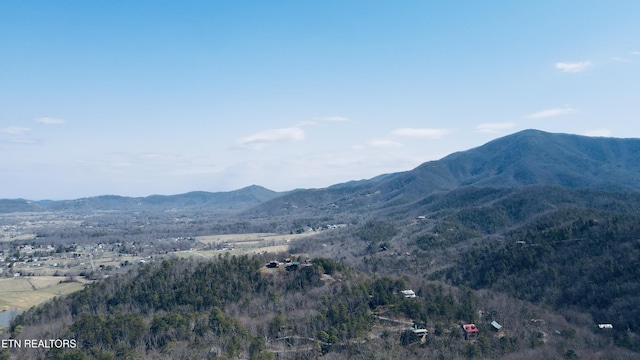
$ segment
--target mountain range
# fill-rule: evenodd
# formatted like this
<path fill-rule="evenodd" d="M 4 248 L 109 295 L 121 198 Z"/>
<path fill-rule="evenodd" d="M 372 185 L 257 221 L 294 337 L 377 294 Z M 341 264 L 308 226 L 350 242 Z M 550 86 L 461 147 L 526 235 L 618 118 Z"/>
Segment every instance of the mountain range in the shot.
<path fill-rule="evenodd" d="M 305 209 L 341 211 L 352 211 L 364 207 L 377 208 L 407 204 L 435 192 L 452 190 L 467 187 L 487 187 L 510 188 L 531 185 L 550 185 L 573 189 L 583 188 L 619 192 L 640 190 L 640 139 L 600 138 L 566 134 L 550 133 L 537 130 L 526 130 L 491 141 L 479 147 L 449 155 L 439 160 L 427 162 L 409 171 L 381 175 L 367 180 L 353 181 L 318 189 L 300 189 L 287 192 L 277 192 L 255 185 L 229 192 L 208 192 L 198 191 L 169 196 L 127 197 L 109 195 L 62 201 L 32 201 L 21 199 L 0 199 L 0 213 L 62 210 L 73 211 L 115 210 L 124 211 L 161 211 L 175 209 L 190 211 L 219 210 L 246 211 L 254 215 L 285 214 L 290 211 Z"/>
<path fill-rule="evenodd" d="M 431 194 L 474 187 L 513 188 L 538 185 L 555 186 L 571 189 L 589 189 L 615 192 L 640 191 L 640 139 L 597 138 L 575 135 L 549 133 L 536 130 L 525 130 L 490 142 L 482 146 L 465 151 L 454 153 L 439 160 L 427 162 L 410 171 L 381 175 L 370 179 L 334 185 L 324 189 L 298 190 L 279 196 L 251 209 L 252 214 L 275 214 L 304 209 L 337 212 L 364 209 L 386 209 L 396 206 L 409 205 Z"/>
<path fill-rule="evenodd" d="M 107 195 L 69 200 L 51 201 L 53 200 L 34 201 L 22 199 L 0 199 L 0 213 L 19 212 L 60 211 L 165 211 L 169 210 L 202 211 L 218 210 L 233 211 L 251 207 L 272 199 L 282 194 L 257 185 L 253 185 L 238 190 L 227 192 L 214 192 L 196 191 L 175 195 L 153 195 L 145 197 L 128 197 L 113 195 Z"/>

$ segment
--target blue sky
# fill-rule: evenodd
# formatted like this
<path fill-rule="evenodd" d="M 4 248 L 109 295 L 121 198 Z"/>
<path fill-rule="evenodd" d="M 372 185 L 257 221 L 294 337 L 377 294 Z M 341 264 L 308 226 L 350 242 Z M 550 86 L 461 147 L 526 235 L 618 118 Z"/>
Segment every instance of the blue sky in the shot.
<path fill-rule="evenodd" d="M 230 191 L 256 183 L 276 191 L 321 187 L 407 169 L 527 128 L 595 136 L 640 137 L 640 20 L 640 1 L 371 1 L 31 1 L 3 0 L 0 7 L 0 198 L 67 199 L 106 194 L 140 196 L 198 191 Z"/>

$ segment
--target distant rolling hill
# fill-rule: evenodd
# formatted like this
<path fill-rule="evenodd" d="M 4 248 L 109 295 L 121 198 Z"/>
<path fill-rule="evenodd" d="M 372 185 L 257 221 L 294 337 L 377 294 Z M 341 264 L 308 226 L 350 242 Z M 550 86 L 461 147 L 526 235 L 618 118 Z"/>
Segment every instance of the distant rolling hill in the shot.
<path fill-rule="evenodd" d="M 85 211 L 106 210 L 129 211 L 163 211 L 170 210 L 191 211 L 214 210 L 242 210 L 262 203 L 283 194 L 255 185 L 228 192 L 209 192 L 197 191 L 176 195 L 153 195 L 145 197 L 127 197 L 112 195 L 106 195 L 72 200 L 52 201 L 33 201 L 21 199 L 8 199 L 0 200 L 0 213 L 17 212 L 52 211 Z"/>

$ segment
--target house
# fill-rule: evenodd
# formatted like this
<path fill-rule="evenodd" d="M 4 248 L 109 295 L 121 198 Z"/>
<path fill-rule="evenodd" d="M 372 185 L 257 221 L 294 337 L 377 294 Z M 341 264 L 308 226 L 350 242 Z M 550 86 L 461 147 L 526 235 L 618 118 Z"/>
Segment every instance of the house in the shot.
<path fill-rule="evenodd" d="M 401 292 L 405 298 L 415 298 L 416 296 L 415 292 L 413 290 L 409 289 L 407 290 L 402 290 Z"/>
<path fill-rule="evenodd" d="M 410 329 L 415 335 L 420 336 L 424 336 L 428 334 L 428 330 L 426 328 L 426 323 L 415 322 L 415 320 L 411 328 Z"/>
<path fill-rule="evenodd" d="M 479 331 L 476 325 L 474 324 L 463 324 L 462 326 L 464 333 L 465 339 L 468 340 L 473 340 L 477 339 L 477 336 Z"/>
<path fill-rule="evenodd" d="M 607 323 L 601 323 L 603 324 L 598 324 L 598 327 L 601 329 L 613 329 L 613 324 Z"/>

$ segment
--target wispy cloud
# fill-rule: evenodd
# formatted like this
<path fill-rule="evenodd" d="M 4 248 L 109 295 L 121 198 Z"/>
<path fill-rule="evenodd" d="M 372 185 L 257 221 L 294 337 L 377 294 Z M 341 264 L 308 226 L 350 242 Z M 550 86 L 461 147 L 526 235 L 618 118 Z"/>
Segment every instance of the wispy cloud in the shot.
<path fill-rule="evenodd" d="M 35 120 L 36 122 L 48 125 L 60 125 L 66 123 L 66 121 L 62 119 L 58 119 L 54 118 L 43 117 Z"/>
<path fill-rule="evenodd" d="M 601 128 L 599 129 L 595 129 L 586 131 L 582 133 L 582 134 L 586 136 L 597 137 L 610 137 L 612 134 L 611 130 L 605 128 Z"/>
<path fill-rule="evenodd" d="M 578 111 L 574 109 L 569 107 L 564 107 L 566 108 L 555 108 L 542 111 L 538 112 L 535 113 L 527 116 L 527 118 L 533 119 L 553 117 L 569 114 L 577 112 Z"/>
<path fill-rule="evenodd" d="M 633 62 L 629 59 L 615 56 L 616 57 L 612 57 L 611 59 L 616 62 L 629 63 Z"/>
<path fill-rule="evenodd" d="M 399 128 L 392 131 L 390 135 L 398 137 L 415 138 L 439 139 L 447 135 L 452 132 L 452 129 L 448 129 L 442 128 L 438 129 L 434 128 Z"/>
<path fill-rule="evenodd" d="M 345 117 L 337 116 L 329 116 L 327 117 L 317 117 L 310 120 L 306 120 L 301 122 L 296 125 L 299 126 L 308 126 L 317 125 L 322 122 L 345 122 L 349 121 L 349 119 Z"/>
<path fill-rule="evenodd" d="M 569 72 L 573 73 L 580 72 L 584 71 L 592 66 L 592 63 L 589 61 L 582 61 L 578 62 L 575 62 L 571 63 L 567 62 L 559 62 L 555 64 L 556 69 L 557 69 L 563 72 Z"/>
<path fill-rule="evenodd" d="M 339 122 L 344 122 L 349 121 L 349 119 L 345 117 L 337 116 L 329 116 L 327 117 L 322 117 L 316 118 L 314 119 L 320 121 Z"/>
<path fill-rule="evenodd" d="M 27 133 L 32 130 L 30 129 L 31 128 L 11 126 L 13 127 L 9 127 L 1 129 L 0 128 L 0 132 L 13 135 L 22 135 Z"/>
<path fill-rule="evenodd" d="M 375 139 L 368 142 L 371 147 L 382 148 L 393 148 L 402 147 L 403 145 L 402 143 L 387 139 Z"/>
<path fill-rule="evenodd" d="M 296 124 L 297 127 L 302 127 L 309 126 L 318 125 L 318 121 L 310 120 L 304 120 L 306 121 L 302 121 Z"/>
<path fill-rule="evenodd" d="M 32 145 L 41 144 L 42 142 L 41 140 L 37 139 L 10 139 L 6 140 L 0 139 L 0 143 L 8 144 L 27 145 Z"/>
<path fill-rule="evenodd" d="M 272 143 L 277 143 L 303 140 L 305 137 L 305 133 L 303 129 L 299 127 L 290 127 L 288 128 L 272 129 L 252 134 L 241 138 L 236 141 L 236 146 L 244 148 L 261 149 Z"/>
<path fill-rule="evenodd" d="M 261 149 L 270 144 L 275 143 L 305 140 L 305 131 L 303 128 L 311 126 L 318 125 L 322 122 L 345 122 L 350 120 L 347 117 L 333 116 L 328 117 L 319 117 L 308 120 L 301 121 L 294 126 L 285 128 L 271 129 L 249 135 L 236 140 L 235 147 L 257 149 Z"/>
<path fill-rule="evenodd" d="M 499 133 L 506 130 L 510 129 L 516 126 L 516 124 L 512 122 L 505 122 L 501 123 L 486 123 L 477 125 L 476 128 L 477 131 L 483 133 L 488 133 L 492 134 Z"/>
<path fill-rule="evenodd" d="M 631 54 L 633 55 L 640 56 L 640 51 L 632 51 Z"/>

